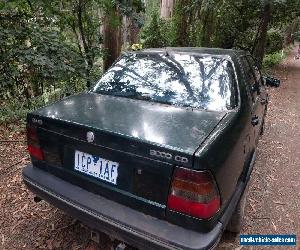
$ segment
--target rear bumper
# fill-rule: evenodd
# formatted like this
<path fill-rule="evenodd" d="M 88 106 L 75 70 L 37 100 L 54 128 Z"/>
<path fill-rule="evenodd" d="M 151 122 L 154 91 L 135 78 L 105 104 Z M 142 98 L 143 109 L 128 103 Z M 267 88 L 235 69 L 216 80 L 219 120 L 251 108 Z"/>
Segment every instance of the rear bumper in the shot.
<path fill-rule="evenodd" d="M 113 237 L 121 240 L 133 246 L 143 249 L 198 249 L 213 249 L 219 241 L 223 231 L 222 223 L 218 222 L 210 232 L 206 233 L 202 233 L 186 229 L 182 227 L 171 224 L 168 222 L 145 214 L 80 188 L 37 168 L 30 166 L 26 166 L 23 171 L 23 180 L 30 190 L 40 197 L 91 227 L 92 229 L 102 231 Z"/>

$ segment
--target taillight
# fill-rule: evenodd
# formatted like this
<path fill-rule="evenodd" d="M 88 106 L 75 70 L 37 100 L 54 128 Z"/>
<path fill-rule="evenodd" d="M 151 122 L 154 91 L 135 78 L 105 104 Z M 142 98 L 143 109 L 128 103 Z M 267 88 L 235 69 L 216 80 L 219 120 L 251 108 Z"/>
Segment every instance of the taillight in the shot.
<path fill-rule="evenodd" d="M 207 219 L 213 216 L 220 208 L 220 199 L 219 192 L 213 177 L 209 171 L 198 171 L 182 168 L 177 167 L 175 171 L 168 200 L 168 208 L 171 210 L 186 214 L 195 217 L 203 219 Z"/>
<path fill-rule="evenodd" d="M 27 141 L 29 154 L 39 160 L 44 160 L 44 155 L 42 150 L 40 147 L 37 131 L 36 127 L 32 126 L 28 126 L 27 129 Z"/>

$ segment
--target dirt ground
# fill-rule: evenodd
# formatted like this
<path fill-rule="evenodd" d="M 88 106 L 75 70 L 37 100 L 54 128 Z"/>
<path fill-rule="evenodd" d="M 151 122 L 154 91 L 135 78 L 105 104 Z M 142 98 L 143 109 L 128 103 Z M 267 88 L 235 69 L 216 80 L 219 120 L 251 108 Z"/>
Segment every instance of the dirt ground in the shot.
<path fill-rule="evenodd" d="M 259 143 L 256 162 L 250 183 L 244 224 L 242 234 L 297 234 L 299 250 L 300 224 L 300 171 L 299 167 L 300 155 L 300 60 L 293 60 L 296 49 L 284 62 L 275 69 L 274 75 L 281 79 L 282 84 L 279 89 L 269 89 L 270 101 L 266 121 L 265 132 Z M 24 133 L 17 131 L 18 123 L 7 126 L 0 126 L 0 249 L 84 249 L 88 250 L 97 249 L 112 249 L 112 243 L 108 236 L 100 234 L 99 245 L 90 240 L 90 231 L 79 222 L 43 201 L 38 203 L 33 202 L 33 195 L 25 188 L 21 178 L 21 170 L 29 161 L 26 149 Z M 268 249 L 272 247 L 245 247 L 239 246 L 239 238 L 228 234 L 224 234 L 218 249 Z M 275 247 L 271 249 L 286 249 L 282 247 Z"/>

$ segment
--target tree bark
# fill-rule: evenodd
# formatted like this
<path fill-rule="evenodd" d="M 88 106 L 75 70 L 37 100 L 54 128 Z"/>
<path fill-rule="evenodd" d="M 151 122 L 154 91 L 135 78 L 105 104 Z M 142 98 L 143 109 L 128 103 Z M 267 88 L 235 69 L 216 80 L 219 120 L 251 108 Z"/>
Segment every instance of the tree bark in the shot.
<path fill-rule="evenodd" d="M 138 42 L 138 37 L 140 29 L 135 24 L 133 18 L 130 16 L 124 16 L 123 19 L 123 27 L 122 32 L 123 46 L 128 47 Z"/>
<path fill-rule="evenodd" d="M 78 25 L 80 37 L 80 39 L 83 45 L 85 58 L 86 64 L 86 74 L 87 88 L 90 88 L 91 84 L 90 76 L 90 72 L 93 66 L 94 61 L 94 57 L 91 52 L 90 50 L 91 44 L 89 44 L 88 40 L 85 33 L 83 25 L 83 20 L 82 16 L 84 9 L 84 5 L 85 3 L 80 0 L 79 0 L 78 4 L 77 13 Z"/>
<path fill-rule="evenodd" d="M 104 59 L 103 64 L 103 68 L 105 72 L 114 62 L 119 56 L 121 51 L 122 42 L 121 35 L 121 29 L 120 25 L 116 26 L 111 24 L 111 16 L 106 15 L 104 18 L 103 37 L 103 48 L 107 50 L 106 51 L 107 54 Z M 115 18 L 120 18 L 120 15 L 118 10 L 116 6 L 115 13 Z"/>
<path fill-rule="evenodd" d="M 214 32 L 214 11 L 212 8 L 208 8 L 208 9 L 204 11 L 203 23 L 202 30 L 202 37 L 201 46 L 206 47 L 211 47 L 211 42 L 212 36 Z"/>
<path fill-rule="evenodd" d="M 260 29 L 257 37 L 257 41 L 255 45 L 254 46 L 254 52 L 253 54 L 257 61 L 260 66 L 262 65 L 263 57 L 264 59 L 266 45 L 267 41 L 267 37 L 268 25 L 271 19 L 271 1 L 269 0 L 264 0 L 263 5 L 263 10 L 261 20 L 261 25 L 259 26 L 259 30 Z"/>
<path fill-rule="evenodd" d="M 173 15 L 174 4 L 174 0 L 161 0 L 160 3 L 160 17 L 163 19 L 168 19 L 172 17 Z"/>

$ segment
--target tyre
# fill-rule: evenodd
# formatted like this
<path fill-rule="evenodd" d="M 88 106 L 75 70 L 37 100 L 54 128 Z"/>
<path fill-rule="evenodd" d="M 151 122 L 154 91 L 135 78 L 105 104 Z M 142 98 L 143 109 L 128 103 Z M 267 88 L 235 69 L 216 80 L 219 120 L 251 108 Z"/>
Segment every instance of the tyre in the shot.
<path fill-rule="evenodd" d="M 261 127 L 260 131 L 260 135 L 263 135 L 265 127 L 265 118 L 267 113 L 269 98 L 269 97 L 267 94 L 266 101 L 265 109 L 264 113 Z"/>
<path fill-rule="evenodd" d="M 240 232 L 242 228 L 244 215 L 246 203 L 246 198 L 248 191 L 248 186 L 247 186 L 234 212 L 226 228 L 226 231 L 228 231 L 232 233 L 236 233 L 236 234 L 240 233 Z"/>

